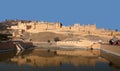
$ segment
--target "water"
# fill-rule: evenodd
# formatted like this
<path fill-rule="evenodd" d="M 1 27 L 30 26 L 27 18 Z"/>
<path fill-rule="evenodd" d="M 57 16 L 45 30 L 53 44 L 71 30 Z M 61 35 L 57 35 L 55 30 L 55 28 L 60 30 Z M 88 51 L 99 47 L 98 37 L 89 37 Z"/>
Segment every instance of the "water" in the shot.
<path fill-rule="evenodd" d="M 0 53 L 0 70 L 3 71 L 120 71 L 120 57 L 110 54 L 107 53 L 102 51 L 96 50 L 92 50 L 94 51 L 90 50 L 89 51 L 87 50 L 80 50 L 76 52 L 80 52 L 79 53 L 77 53 L 77 54 L 73 52 L 72 54 L 67 55 L 44 49 L 36 49 L 32 50 L 28 50 L 23 52 L 10 52 Z"/>

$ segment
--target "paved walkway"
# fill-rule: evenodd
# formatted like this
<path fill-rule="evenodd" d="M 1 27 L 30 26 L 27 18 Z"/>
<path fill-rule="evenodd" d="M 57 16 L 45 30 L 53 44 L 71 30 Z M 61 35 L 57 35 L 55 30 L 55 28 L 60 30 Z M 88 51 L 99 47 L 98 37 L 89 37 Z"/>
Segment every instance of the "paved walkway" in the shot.
<path fill-rule="evenodd" d="M 101 50 L 105 51 L 109 53 L 116 54 L 114 55 L 120 56 L 120 46 L 112 45 L 101 45 Z"/>

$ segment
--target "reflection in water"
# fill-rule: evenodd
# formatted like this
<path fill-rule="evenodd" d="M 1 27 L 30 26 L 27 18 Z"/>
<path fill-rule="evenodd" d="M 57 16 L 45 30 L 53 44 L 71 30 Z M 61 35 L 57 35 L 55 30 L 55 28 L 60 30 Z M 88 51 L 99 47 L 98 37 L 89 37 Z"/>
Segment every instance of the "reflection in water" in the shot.
<path fill-rule="evenodd" d="M 67 71 L 65 70 L 73 71 L 77 71 L 81 70 L 84 71 L 88 70 L 95 71 L 106 71 L 110 70 L 109 63 L 107 60 L 101 57 L 100 56 L 100 51 L 98 50 L 92 51 L 80 50 L 72 53 L 72 54 L 71 56 L 71 51 L 61 51 L 57 52 L 51 51 L 44 49 L 36 49 L 32 50 L 28 50 L 23 52 L 16 55 L 16 52 L 12 52 L 2 53 L 0 55 L 0 70 L 1 68 L 5 71 L 10 71 L 10 70 L 14 71 L 18 70 L 23 71 L 36 71 L 34 70 L 38 71 L 40 70 L 44 71 L 42 70 L 49 71 L 57 71 L 55 70 L 62 71 Z M 66 54 L 68 55 L 65 55 Z M 81 55 L 82 54 L 84 55 Z M 6 69 L 7 68 L 9 69 Z"/>

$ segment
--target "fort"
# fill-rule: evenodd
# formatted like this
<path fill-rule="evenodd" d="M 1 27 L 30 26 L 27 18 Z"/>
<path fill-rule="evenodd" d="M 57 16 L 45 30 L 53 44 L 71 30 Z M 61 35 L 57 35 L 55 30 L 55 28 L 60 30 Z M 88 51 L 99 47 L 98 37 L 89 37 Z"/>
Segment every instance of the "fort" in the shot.
<path fill-rule="evenodd" d="M 118 45 L 108 45 L 109 41 L 112 37 L 116 37 L 116 38 L 120 39 L 120 33 L 119 31 L 100 29 L 98 29 L 95 24 L 90 25 L 90 24 L 87 25 L 75 24 L 71 26 L 64 26 L 62 23 L 58 22 L 47 22 L 29 21 L 13 21 L 7 28 L 12 34 L 12 40 L 14 40 L 18 39 L 18 41 L 21 41 L 22 39 L 21 46 L 30 48 L 29 47 L 28 44 L 32 45 L 31 44 L 36 46 L 35 48 L 27 52 L 28 51 L 23 52 L 26 53 L 22 56 L 21 55 L 22 52 L 16 51 L 18 52 L 14 54 L 18 56 L 15 56 L 10 59 L 9 59 L 11 63 L 15 63 L 19 65 L 23 65 L 28 64 L 28 65 L 36 67 L 41 66 L 52 66 L 50 65 L 56 66 L 60 66 L 61 64 L 68 63 L 75 65 L 75 66 L 84 65 L 96 66 L 97 61 L 102 62 L 106 62 L 104 63 L 112 62 L 115 66 L 120 67 L 120 64 L 117 64 L 120 62 L 117 56 L 120 56 L 120 49 Z M 7 43 L 1 43 L 1 49 L 15 48 L 16 48 L 16 43 L 11 43 L 5 42 Z M 26 43 L 23 43 L 27 41 L 30 41 Z M 27 39 L 31 39 L 32 40 L 27 40 Z M 57 40 L 55 39 L 57 36 Z M 107 60 L 105 59 L 103 58 L 107 58 Z"/>
<path fill-rule="evenodd" d="M 54 45 L 59 46 L 71 46 L 75 47 L 74 46 L 87 48 L 91 48 L 100 49 L 100 45 L 99 44 L 97 45 L 94 43 L 103 42 L 101 43 L 105 43 L 107 42 L 108 44 L 109 39 L 112 39 L 110 38 L 115 37 L 120 38 L 120 32 L 118 31 L 111 30 L 107 30 L 103 29 L 104 28 L 98 29 L 96 26 L 96 24 L 80 25 L 82 24 L 74 24 L 70 26 L 64 26 L 62 23 L 58 22 L 51 22 L 35 21 L 15 21 L 15 24 L 9 27 L 8 29 L 12 30 L 12 37 L 14 38 L 18 37 L 19 38 L 23 37 L 24 39 L 28 39 L 34 43 L 38 42 L 39 43 L 43 42 L 48 43 L 48 41 L 53 43 L 55 42 L 54 40 L 57 36 L 59 40 L 62 40 L 54 44 Z M 48 46 L 49 48 L 49 45 Z"/>
<path fill-rule="evenodd" d="M 96 24 L 92 24 L 91 26 L 91 24 L 85 25 L 75 24 L 71 26 L 64 26 L 62 23 L 58 22 L 41 22 L 35 21 L 25 22 L 19 21 L 18 20 L 17 25 L 12 26 L 8 29 L 10 29 L 14 30 L 13 35 L 13 36 L 18 37 L 23 34 L 23 32 L 35 33 L 44 32 L 51 32 L 65 34 L 71 34 L 69 33 L 74 34 L 94 34 L 103 35 L 107 35 L 112 36 L 120 33 L 120 32 L 110 31 L 112 30 L 106 30 L 102 28 L 103 29 L 100 29 L 96 28 Z"/>

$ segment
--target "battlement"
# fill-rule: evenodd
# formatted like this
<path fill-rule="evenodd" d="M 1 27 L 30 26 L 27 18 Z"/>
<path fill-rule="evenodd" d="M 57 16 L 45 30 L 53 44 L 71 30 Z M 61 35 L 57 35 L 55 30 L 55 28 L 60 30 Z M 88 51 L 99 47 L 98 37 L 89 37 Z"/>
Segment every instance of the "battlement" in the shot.
<path fill-rule="evenodd" d="M 18 22 L 18 24 L 14 26 L 11 26 L 11 29 L 19 29 L 27 31 L 32 30 L 37 30 L 35 31 L 44 30 L 69 30 L 76 31 L 85 30 L 83 31 L 91 30 L 91 31 L 96 29 L 96 25 L 94 24 L 95 25 L 91 25 L 87 24 L 89 25 L 84 25 L 80 26 L 80 24 L 75 24 L 72 26 L 63 26 L 61 23 L 57 22 L 40 22 L 36 21 L 26 22 L 20 22 L 22 21 Z M 32 33 L 34 33 L 33 31 Z"/>
<path fill-rule="evenodd" d="M 98 29 L 96 28 L 96 24 L 80 25 L 82 24 L 75 24 L 71 26 L 65 26 L 61 24 L 63 23 L 57 22 L 50 22 L 36 21 L 18 21 L 16 25 L 11 26 L 10 29 L 17 30 L 18 30 L 17 33 L 18 35 L 18 32 L 20 36 L 23 32 L 23 31 L 26 32 L 32 33 L 47 32 L 45 31 L 49 32 L 48 31 L 57 33 L 61 33 L 61 31 L 64 31 L 63 34 L 66 30 L 66 32 L 70 31 L 68 32 L 72 32 L 80 34 L 80 33 L 85 34 L 96 34 L 109 35 L 113 35 L 113 32 L 115 31 L 108 31 L 104 29 Z"/>

